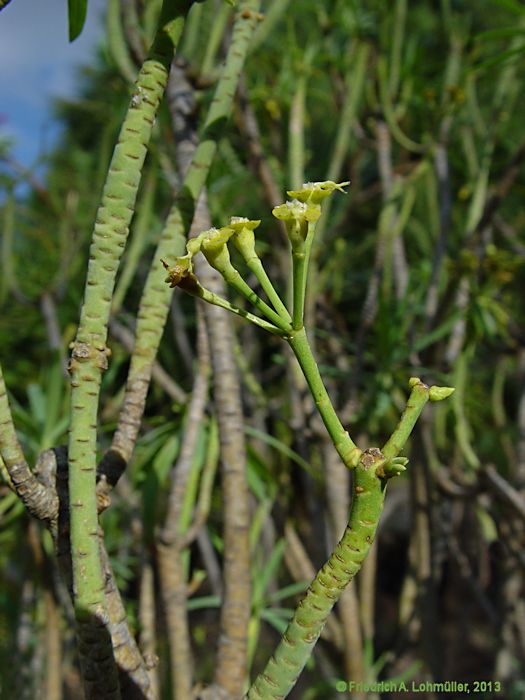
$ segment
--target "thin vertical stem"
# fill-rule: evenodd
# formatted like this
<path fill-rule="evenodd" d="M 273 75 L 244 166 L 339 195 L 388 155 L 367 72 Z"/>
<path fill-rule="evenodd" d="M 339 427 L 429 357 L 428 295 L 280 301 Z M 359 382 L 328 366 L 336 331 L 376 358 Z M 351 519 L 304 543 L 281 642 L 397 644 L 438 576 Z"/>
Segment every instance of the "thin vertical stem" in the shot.
<path fill-rule="evenodd" d="M 231 8 L 226 2 L 222 2 L 215 16 L 209 36 L 206 45 L 206 49 L 201 68 L 201 73 L 204 77 L 210 75 L 215 67 L 216 55 L 223 39 L 231 12 Z"/>
<path fill-rule="evenodd" d="M 344 163 L 349 154 L 352 141 L 353 128 L 362 98 L 369 53 L 369 45 L 362 43 L 358 43 L 354 58 L 350 64 L 345 82 L 345 97 L 337 127 L 337 131 L 330 160 L 325 179 L 337 182 L 341 179 L 341 175 Z M 332 205 L 332 198 L 327 198 L 323 204 L 323 214 L 317 225 L 314 243 L 314 253 L 320 250 L 323 236 L 327 223 L 330 219 L 330 213 Z"/>
<path fill-rule="evenodd" d="M 354 467 L 361 453 L 359 449 L 342 425 L 335 411 L 323 382 L 316 362 L 309 345 L 305 331 L 303 327 L 300 331 L 294 332 L 287 337 L 288 342 L 298 360 L 311 392 L 318 410 L 337 451 L 343 462 L 349 469 Z"/>
<path fill-rule="evenodd" d="M 303 328 L 304 320 L 306 289 L 310 259 L 317 221 L 313 222 L 308 222 L 307 236 L 303 244 L 292 246 L 292 283 L 293 287 L 292 292 L 293 303 L 292 318 L 292 325 L 294 330 L 299 330 Z"/>
<path fill-rule="evenodd" d="M 407 9 L 407 0 L 397 0 L 395 10 L 393 17 L 393 33 L 390 58 L 389 93 L 394 99 L 398 91 L 401 71 L 401 58 L 405 28 Z"/>
<path fill-rule="evenodd" d="M 172 480 L 165 523 L 161 535 L 161 541 L 158 546 L 158 556 L 162 595 L 166 612 L 166 617 L 169 639 L 172 696 L 174 700 L 183 700 L 190 697 L 193 683 L 192 655 L 189 624 L 187 612 L 187 584 L 183 549 L 181 542 L 185 527 L 184 520 L 184 502 L 188 489 L 192 466 L 200 435 L 208 393 L 210 357 L 208 341 L 202 310 L 198 311 L 198 362 L 191 400 L 188 409 L 186 426 L 178 459 L 172 471 Z"/>

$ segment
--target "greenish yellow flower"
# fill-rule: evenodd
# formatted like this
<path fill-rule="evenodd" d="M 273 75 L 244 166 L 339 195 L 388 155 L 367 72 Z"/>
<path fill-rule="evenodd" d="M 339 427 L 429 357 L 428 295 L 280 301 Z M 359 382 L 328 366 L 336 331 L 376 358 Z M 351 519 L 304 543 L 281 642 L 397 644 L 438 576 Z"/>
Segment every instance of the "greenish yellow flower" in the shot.
<path fill-rule="evenodd" d="M 343 192 L 345 192 L 344 187 L 350 184 L 349 181 L 340 183 L 336 183 L 332 181 L 324 181 L 322 182 L 314 182 L 304 183 L 301 189 L 296 191 L 288 191 L 287 194 L 301 202 L 315 204 L 319 205 L 323 199 L 329 196 L 336 190 Z"/>
<path fill-rule="evenodd" d="M 229 227 L 233 229 L 237 233 L 238 233 L 245 229 L 252 230 L 252 231 L 260 226 L 261 220 L 250 220 L 245 217 L 231 216 Z"/>
<path fill-rule="evenodd" d="M 201 252 L 206 253 L 205 252 L 215 251 L 219 250 L 227 244 L 234 232 L 233 228 L 227 227 L 216 228 L 214 227 L 200 234 L 203 236 L 201 244 Z"/>
<path fill-rule="evenodd" d="M 234 232 L 232 239 L 235 245 L 246 261 L 257 257 L 255 249 L 255 236 L 254 231 L 260 224 L 261 220 L 252 220 L 242 217 L 231 217 L 229 226 Z"/>
<path fill-rule="evenodd" d="M 231 267 L 229 252 L 227 247 L 227 243 L 234 233 L 233 229 L 229 227 L 223 227 L 219 229 L 213 227 L 204 233 L 201 245 L 201 251 L 210 265 L 222 273 L 226 267 Z"/>
<path fill-rule="evenodd" d="M 319 206 L 305 203 L 296 198 L 277 206 L 272 210 L 272 214 L 278 219 L 287 222 L 301 222 L 316 221 L 320 218 L 321 210 Z"/>
<path fill-rule="evenodd" d="M 300 248 L 304 243 L 308 234 L 309 224 L 317 221 L 321 214 L 321 208 L 319 204 L 315 204 L 303 202 L 297 199 L 293 199 L 275 207 L 272 211 L 273 216 L 285 222 L 288 235 L 293 249 Z"/>

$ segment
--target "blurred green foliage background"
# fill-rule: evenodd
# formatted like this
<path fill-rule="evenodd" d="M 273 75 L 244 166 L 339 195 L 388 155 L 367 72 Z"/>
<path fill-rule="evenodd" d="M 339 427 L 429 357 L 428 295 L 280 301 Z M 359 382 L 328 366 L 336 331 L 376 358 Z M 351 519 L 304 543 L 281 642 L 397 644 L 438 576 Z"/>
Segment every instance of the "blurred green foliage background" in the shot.
<path fill-rule="evenodd" d="M 358 580 L 365 678 L 499 679 L 508 699 L 522 697 L 525 666 L 524 560 L 525 424 L 524 210 L 525 6 L 516 0 L 328 1 L 264 2 L 265 19 L 258 28 L 236 103 L 207 183 L 213 225 L 223 226 L 232 214 L 262 220 L 257 246 L 273 281 L 286 294 L 288 259 L 282 232 L 270 213 L 273 206 L 302 181 L 351 180 L 348 195 L 335 197 L 317 240 L 309 285 L 308 322 L 321 370 L 341 417 L 363 444 L 380 444 L 396 424 L 410 376 L 457 388 L 451 400 L 428 409 L 410 444 L 410 469 L 392 485 L 371 569 Z M 115 138 L 130 94 L 130 77 L 151 36 L 154 5 L 136 2 L 134 20 L 110 12 L 109 34 L 92 62 L 78 73 L 79 98 L 55 106 L 64 133 L 58 145 L 43 156 L 46 174 L 37 181 L 13 162 L 8 143 L 0 144 L 0 355 L 21 441 L 32 462 L 43 449 L 66 441 L 68 384 L 63 371 L 81 303 L 91 227 Z M 306 559 L 316 570 L 330 552 L 333 533 L 326 439 L 305 388 L 294 378 L 284 346 L 241 321 L 235 323 L 248 445 L 248 477 L 252 494 L 254 602 L 259 628 L 252 644 L 254 670 L 264 663 L 309 577 L 293 560 L 289 526 L 301 541 Z M 165 512 L 166 484 L 179 448 L 193 376 L 196 327 L 195 301 L 176 292 L 158 360 L 177 388 L 168 396 L 161 381 L 153 383 L 131 472 L 103 520 L 108 547 L 132 622 L 138 620 L 138 587 L 144 550 L 154 550 L 155 532 Z M 46 666 L 45 633 L 51 599 L 61 599 L 47 539 L 6 487 L 0 487 L 0 660 L 2 697 L 39 698 Z M 158 120 L 116 293 L 110 369 L 104 378 L 100 428 L 101 448 L 109 443 L 122 397 L 130 350 L 124 336 L 132 330 L 142 287 L 163 222 L 179 185 L 169 110 L 165 104 Z M 179 54 L 194 97 L 196 126 L 206 111 L 224 54 L 234 8 L 210 0 L 192 9 Z M 210 582 L 202 551 L 195 547 L 189 565 L 195 592 L 189 603 L 198 680 L 209 675 L 219 593 Z M 329 639 L 324 639 L 292 697 L 308 700 L 343 696 L 336 683 L 349 678 L 338 617 Z M 63 697 L 77 697 L 68 607 L 61 614 Z M 215 484 L 206 531 L 217 560 L 221 559 L 220 485 Z M 158 650 L 166 694 L 169 690 L 165 635 L 160 614 Z M 196 463 L 205 463 L 211 422 L 202 425 Z"/>

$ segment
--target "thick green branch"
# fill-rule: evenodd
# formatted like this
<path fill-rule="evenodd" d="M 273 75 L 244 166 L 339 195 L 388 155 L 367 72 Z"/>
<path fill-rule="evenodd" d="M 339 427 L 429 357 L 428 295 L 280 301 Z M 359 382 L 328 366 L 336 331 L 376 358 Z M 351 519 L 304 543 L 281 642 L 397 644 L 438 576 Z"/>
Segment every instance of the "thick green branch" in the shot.
<path fill-rule="evenodd" d="M 119 697 L 118 681 L 108 629 L 108 616 L 104 592 L 104 580 L 99 555 L 96 486 L 97 419 L 99 394 L 102 373 L 107 366 L 107 328 L 116 275 L 129 230 L 145 157 L 158 107 L 166 85 L 174 48 L 182 31 L 185 15 L 193 2 L 164 0 L 154 43 L 137 77 L 133 93 L 112 158 L 94 228 L 82 311 L 76 338 L 73 344 L 70 367 L 71 381 L 71 415 L 69 445 L 69 494 L 71 517 L 71 546 L 75 595 L 75 612 L 78 625 L 79 645 L 87 698 L 100 698 L 98 679 L 103 668 L 109 696 Z"/>
<path fill-rule="evenodd" d="M 383 505 L 384 495 L 384 482 L 376 474 L 376 467 L 384 461 L 381 452 L 375 448 L 362 454 L 354 473 L 354 495 L 348 525 L 342 538 L 325 564 L 315 578 L 295 612 L 275 652 L 262 673 L 258 676 L 246 696 L 246 700 L 274 700 L 285 698 L 294 686 L 306 662 L 310 656 L 331 611 L 347 585 L 360 569 L 374 539 Z"/>

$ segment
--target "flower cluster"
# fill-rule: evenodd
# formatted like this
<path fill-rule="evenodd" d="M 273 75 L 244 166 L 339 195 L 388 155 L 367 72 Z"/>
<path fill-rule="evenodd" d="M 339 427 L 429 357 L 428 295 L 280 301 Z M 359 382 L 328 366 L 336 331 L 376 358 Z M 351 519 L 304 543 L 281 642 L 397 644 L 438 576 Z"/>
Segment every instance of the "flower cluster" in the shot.
<path fill-rule="evenodd" d="M 166 280 L 172 288 L 178 285 L 186 286 L 193 275 L 192 257 L 200 250 L 212 266 L 223 274 L 231 272 L 231 263 L 227 245 L 231 240 L 247 263 L 257 259 L 254 230 L 260 225 L 260 221 L 234 216 L 226 227 L 208 229 L 187 243 L 187 255 L 176 258 L 174 265 L 170 267 L 166 262 L 161 261 L 168 272 Z M 286 192 L 292 199 L 274 208 L 272 212 L 275 218 L 284 221 L 293 250 L 301 249 L 321 214 L 321 202 L 336 190 L 344 192 L 344 188 L 349 182 L 336 183 L 331 181 L 305 183 L 300 190 Z"/>
<path fill-rule="evenodd" d="M 260 225 L 260 220 L 250 220 L 243 217 L 231 217 L 230 225 L 219 228 L 213 227 L 203 232 L 196 237 L 189 240 L 186 246 L 187 254 L 176 258 L 173 266 L 169 266 L 165 261 L 160 261 L 168 271 L 168 275 L 165 280 L 171 287 L 184 286 L 185 280 L 194 277 L 192 259 L 194 255 L 200 252 L 205 256 L 210 265 L 222 273 L 231 268 L 230 258 L 227 245 L 230 238 L 246 259 L 256 257 L 254 229 Z"/>
<path fill-rule="evenodd" d="M 274 208 L 273 215 L 285 223 L 292 250 L 292 311 L 290 312 L 270 280 L 256 251 L 254 230 L 261 224 L 260 220 L 252 220 L 242 217 L 231 217 L 229 224 L 220 228 L 210 228 L 188 242 L 186 255 L 177 258 L 171 268 L 166 262 L 161 261 L 168 273 L 166 281 L 172 287 L 179 286 L 187 292 L 245 317 L 273 333 L 285 334 L 302 327 L 303 323 L 306 284 L 310 251 L 316 225 L 321 215 L 322 201 L 336 190 L 342 191 L 346 183 L 325 182 L 305 183 L 300 190 L 287 192 L 292 199 Z M 198 251 L 202 253 L 209 263 L 239 295 L 247 300 L 261 316 L 256 316 L 235 306 L 225 299 L 201 286 L 193 272 L 192 258 Z M 266 299 L 262 298 L 246 281 L 230 259 L 229 242 L 237 248 L 250 272 L 255 276 Z"/>
<path fill-rule="evenodd" d="M 335 190 L 344 191 L 343 187 L 349 184 L 349 182 L 337 183 L 330 181 L 322 181 L 324 182 L 305 183 L 300 190 L 286 192 L 292 199 L 274 208 L 272 212 L 275 218 L 284 221 L 293 250 L 301 249 L 313 225 L 321 217 L 321 202 Z"/>

